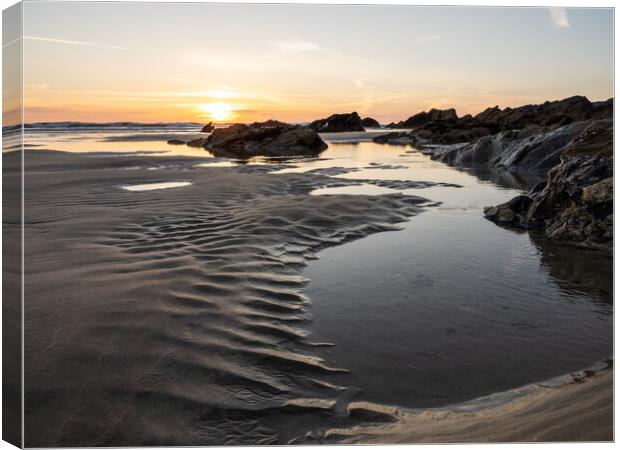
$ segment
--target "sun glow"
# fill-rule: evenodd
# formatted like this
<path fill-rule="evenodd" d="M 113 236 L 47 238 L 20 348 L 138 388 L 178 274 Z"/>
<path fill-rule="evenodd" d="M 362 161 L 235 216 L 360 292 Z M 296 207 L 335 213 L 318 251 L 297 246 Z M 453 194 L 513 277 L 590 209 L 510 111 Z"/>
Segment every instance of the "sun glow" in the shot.
<path fill-rule="evenodd" d="M 233 109 L 231 105 L 226 103 L 218 102 L 202 104 L 198 107 L 202 112 L 207 113 L 212 120 L 217 121 L 223 121 L 231 118 L 233 114 Z"/>

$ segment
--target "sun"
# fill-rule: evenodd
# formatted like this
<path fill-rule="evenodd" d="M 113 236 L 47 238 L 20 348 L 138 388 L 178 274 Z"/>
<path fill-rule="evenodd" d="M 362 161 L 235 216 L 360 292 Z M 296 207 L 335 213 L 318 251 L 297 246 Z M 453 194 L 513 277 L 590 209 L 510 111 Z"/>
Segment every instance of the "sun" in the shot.
<path fill-rule="evenodd" d="M 233 113 L 233 109 L 231 105 L 226 103 L 218 102 L 211 103 L 207 103 L 199 105 L 201 111 L 208 114 L 212 120 L 217 121 L 223 121 L 231 118 Z"/>

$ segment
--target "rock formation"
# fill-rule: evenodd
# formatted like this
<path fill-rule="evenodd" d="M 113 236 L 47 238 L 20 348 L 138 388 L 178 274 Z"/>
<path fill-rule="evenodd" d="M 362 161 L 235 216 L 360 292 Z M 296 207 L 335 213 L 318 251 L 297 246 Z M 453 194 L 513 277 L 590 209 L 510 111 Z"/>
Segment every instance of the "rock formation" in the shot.
<path fill-rule="evenodd" d="M 419 113 L 402 122 L 387 127 L 413 128 L 408 135 L 413 143 L 434 159 L 456 166 L 489 173 L 515 173 L 533 187 L 527 195 L 518 196 L 503 204 L 484 209 L 486 218 L 504 226 L 532 230 L 539 230 L 548 238 L 612 252 L 613 240 L 613 99 L 593 103 L 580 95 L 561 100 L 512 108 L 490 107 L 475 116 L 468 115 L 458 118 L 453 110 L 435 110 Z M 406 138 L 401 132 L 375 137 L 374 142 L 396 143 Z"/>
<path fill-rule="evenodd" d="M 200 132 L 205 133 L 209 133 L 213 132 L 214 128 L 213 122 L 209 122 L 208 124 L 204 125 Z"/>
<path fill-rule="evenodd" d="M 613 108 L 613 99 L 592 103 L 584 96 L 575 96 L 563 100 L 548 102 L 536 105 L 526 105 L 515 108 L 508 107 L 501 109 L 497 106 L 486 109 L 475 116 L 468 115 L 458 118 L 455 109 L 440 110 L 434 109 L 416 114 L 404 121 L 388 125 L 387 128 L 412 128 L 411 135 L 416 144 L 451 144 L 469 142 L 487 135 L 492 135 L 505 131 L 521 130 L 530 127 L 553 128 L 561 127 L 576 122 L 592 119 L 599 119 L 610 115 Z"/>
<path fill-rule="evenodd" d="M 328 147 L 315 130 L 274 121 L 261 122 L 257 122 L 250 125 L 242 124 L 237 124 L 224 128 L 216 128 L 209 137 L 188 142 L 188 146 L 202 146 L 215 156 L 222 157 L 231 157 L 243 159 L 259 156 L 277 157 L 282 156 L 316 156 Z"/>
<path fill-rule="evenodd" d="M 361 120 L 362 125 L 366 128 L 380 128 L 380 125 L 378 121 L 370 117 L 365 118 Z"/>
<path fill-rule="evenodd" d="M 546 131 L 536 126 L 530 126 L 521 130 L 503 131 L 497 134 L 484 136 L 466 144 L 431 146 L 425 147 L 423 151 L 431 155 L 431 158 L 456 166 L 465 168 L 482 167 L 494 170 L 505 170 L 531 174 L 537 176 L 539 180 L 543 179 L 549 169 L 559 163 L 561 154 L 587 126 L 589 122 L 579 122 L 558 128 Z"/>
<path fill-rule="evenodd" d="M 598 248 L 612 253 L 613 247 L 613 120 L 598 120 L 590 122 L 560 155 L 560 162 L 549 171 L 545 182 L 538 184 L 525 196 L 519 196 L 501 205 L 485 208 L 485 217 L 500 224 L 525 229 L 539 229 L 550 239 L 568 241 L 582 246 Z"/>
<path fill-rule="evenodd" d="M 386 134 L 380 135 L 373 138 L 373 142 L 382 144 L 403 145 L 411 144 L 413 142 L 411 137 L 409 133 L 405 132 L 391 132 Z"/>
<path fill-rule="evenodd" d="M 324 119 L 320 119 L 313 122 L 308 127 L 318 132 L 337 132 L 360 131 L 365 131 L 365 129 L 361 119 L 357 112 L 351 112 L 353 113 L 334 114 Z"/>

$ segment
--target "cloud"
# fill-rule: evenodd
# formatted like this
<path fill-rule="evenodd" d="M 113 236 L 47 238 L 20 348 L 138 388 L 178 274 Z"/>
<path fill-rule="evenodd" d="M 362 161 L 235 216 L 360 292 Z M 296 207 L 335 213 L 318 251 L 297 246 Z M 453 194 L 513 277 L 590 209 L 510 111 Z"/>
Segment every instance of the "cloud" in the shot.
<path fill-rule="evenodd" d="M 319 45 L 315 43 L 298 39 L 292 39 L 284 41 L 279 41 L 275 43 L 276 49 L 287 52 L 308 52 L 325 51 L 325 49 Z"/>
<path fill-rule="evenodd" d="M 69 40 L 50 38 L 45 37 L 27 36 L 23 36 L 24 39 L 31 40 L 46 42 L 71 45 L 95 47 L 112 49 L 117 50 L 128 50 L 128 48 L 119 46 L 108 45 L 82 41 Z"/>
<path fill-rule="evenodd" d="M 429 36 L 424 36 L 417 39 L 417 42 L 420 43 L 426 43 L 434 41 L 441 38 L 443 36 L 439 35 L 433 35 Z"/>
<path fill-rule="evenodd" d="M 566 9 L 562 7 L 548 7 L 549 14 L 552 21 L 556 26 L 564 28 L 570 27 L 570 24 L 568 18 Z"/>

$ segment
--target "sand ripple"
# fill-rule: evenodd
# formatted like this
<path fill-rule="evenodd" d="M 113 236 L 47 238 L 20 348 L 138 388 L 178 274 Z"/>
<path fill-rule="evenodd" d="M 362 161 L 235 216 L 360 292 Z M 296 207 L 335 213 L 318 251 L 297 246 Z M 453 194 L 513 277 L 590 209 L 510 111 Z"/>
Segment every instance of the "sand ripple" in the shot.
<path fill-rule="evenodd" d="M 332 344 L 309 341 L 304 325 L 311 319 L 310 301 L 300 291 L 307 282 L 299 271 L 321 249 L 378 232 L 396 230 L 399 223 L 421 212 L 425 199 L 397 194 L 380 196 L 309 196 L 317 188 L 358 182 L 337 179 L 321 174 L 271 174 L 264 168 L 196 168 L 191 158 L 161 158 L 160 162 L 175 168 L 157 172 L 157 181 L 142 157 L 127 157 L 127 165 L 145 167 L 130 171 L 108 170 L 118 159 L 43 152 L 28 168 L 33 176 L 27 195 L 31 207 L 27 218 L 31 251 L 37 252 L 37 263 L 30 268 L 27 287 L 33 295 L 27 316 L 27 427 L 37 427 L 38 433 L 29 433 L 28 446 L 192 445 L 285 443 L 316 427 L 349 419 L 345 405 L 356 389 L 328 384 L 323 376 L 348 373 L 346 368 L 331 367 L 314 354 L 316 347 Z M 121 184 L 173 180 L 181 175 L 193 184 L 182 189 L 133 193 L 118 188 Z M 54 177 L 43 176 L 53 170 Z"/>

